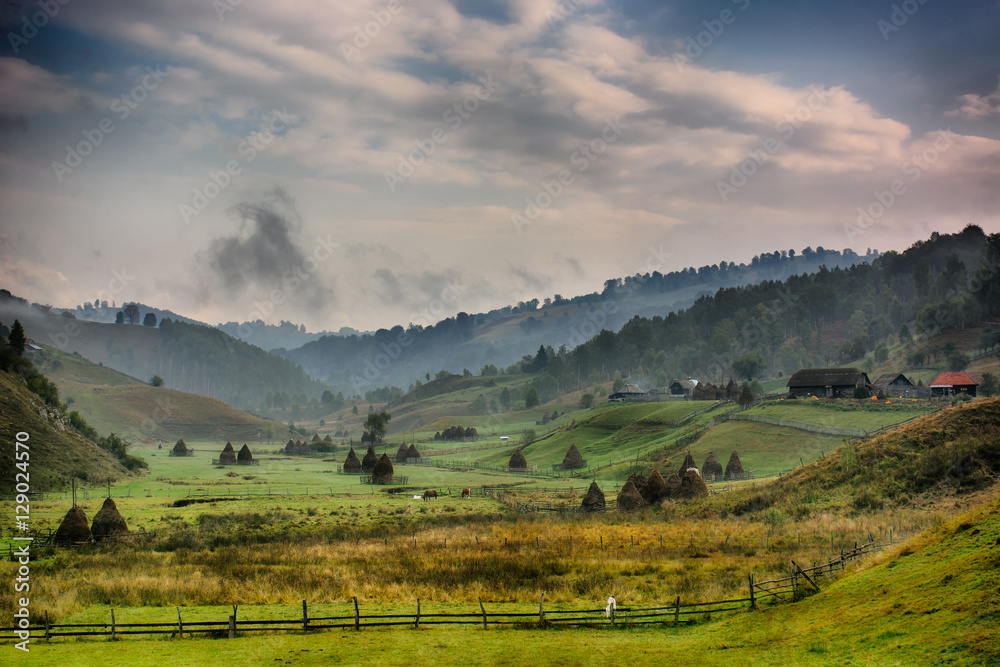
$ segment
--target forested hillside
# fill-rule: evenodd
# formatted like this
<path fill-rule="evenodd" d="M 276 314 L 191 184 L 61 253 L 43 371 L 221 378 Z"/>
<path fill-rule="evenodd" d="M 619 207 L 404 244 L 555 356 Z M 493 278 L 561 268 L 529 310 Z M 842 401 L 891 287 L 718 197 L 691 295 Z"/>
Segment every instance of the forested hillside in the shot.
<path fill-rule="evenodd" d="M 604 329 L 617 330 L 637 315 L 650 317 L 693 305 L 699 297 L 713 294 L 720 288 L 747 285 L 815 271 L 821 266 L 846 267 L 872 261 L 878 254 L 870 250 L 864 257 L 848 250 L 842 252 L 822 248 L 768 252 L 753 258 L 750 264 L 722 263 L 664 273 L 660 271 L 669 255 L 661 249 L 652 250 L 641 270 L 633 275 L 605 281 L 604 290 L 568 299 L 558 294 L 540 301 L 536 298 L 481 314 L 460 313 L 431 325 L 419 322 L 362 335 L 326 336 L 295 349 L 274 351 L 302 366 L 308 373 L 347 395 L 363 395 L 382 386 L 407 386 L 443 370 L 461 374 L 464 369 L 477 370 L 487 363 L 502 368 L 516 363 L 541 345 L 553 348 L 577 346 Z M 421 318 L 433 323 L 433 312 Z"/>

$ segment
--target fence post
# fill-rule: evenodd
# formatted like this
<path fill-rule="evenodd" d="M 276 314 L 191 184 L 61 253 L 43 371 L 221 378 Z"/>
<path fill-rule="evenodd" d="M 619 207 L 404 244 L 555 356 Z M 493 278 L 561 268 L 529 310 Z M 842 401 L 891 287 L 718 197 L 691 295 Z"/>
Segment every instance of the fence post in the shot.
<path fill-rule="evenodd" d="M 415 628 L 418 628 L 419 626 L 420 615 L 421 611 L 421 607 L 419 597 L 417 600 L 417 609 L 415 621 Z"/>
<path fill-rule="evenodd" d="M 48 615 L 47 610 L 45 612 L 45 639 L 47 642 L 50 638 L 50 627 Z"/>
<path fill-rule="evenodd" d="M 116 625 L 114 609 L 112 607 L 111 612 L 111 637 L 112 641 L 116 640 Z"/>
<path fill-rule="evenodd" d="M 478 598 L 481 610 L 483 622 L 483 629 L 486 630 L 487 628 L 487 615 L 483 604 L 481 598 Z"/>
<path fill-rule="evenodd" d="M 757 607 L 755 597 L 755 590 L 753 576 L 751 572 L 748 577 L 750 596 L 750 609 L 756 609 Z"/>
<path fill-rule="evenodd" d="M 302 627 L 303 631 L 308 631 L 308 620 L 307 601 L 303 598 L 302 604 L 302 608 L 303 618 Z"/>
<path fill-rule="evenodd" d="M 542 624 L 544 621 L 544 605 L 545 595 L 543 591 L 540 598 L 539 617 L 539 624 Z"/>
<path fill-rule="evenodd" d="M 354 596 L 353 599 L 355 614 L 355 630 L 358 631 L 360 630 L 360 618 L 359 613 L 358 602 L 356 596 Z"/>
<path fill-rule="evenodd" d="M 179 638 L 183 638 L 183 628 L 180 609 L 177 606 L 178 628 L 178 634 Z"/>
<path fill-rule="evenodd" d="M 228 638 L 233 640 L 235 633 L 235 616 L 230 615 L 228 621 Z"/>

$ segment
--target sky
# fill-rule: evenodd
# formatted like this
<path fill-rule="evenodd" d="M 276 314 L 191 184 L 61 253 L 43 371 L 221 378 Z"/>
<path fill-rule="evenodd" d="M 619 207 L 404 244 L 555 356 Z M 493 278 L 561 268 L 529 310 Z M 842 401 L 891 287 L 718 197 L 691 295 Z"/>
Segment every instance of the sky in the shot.
<path fill-rule="evenodd" d="M 746 262 L 760 252 L 811 247 L 900 250 L 935 231 L 954 232 L 973 222 L 992 234 L 1000 226 L 1000 1 L 787 1 L 411 0 L 261 2 L 256 0 L 53 0 L 3 3 L 0 55 L 0 286 L 32 301 L 65 307 L 88 300 L 139 301 L 209 322 L 291 320 L 313 331 L 432 323 L 461 311 L 473 313 L 559 293 L 566 297 L 599 290 L 607 278 L 731 261 Z"/>

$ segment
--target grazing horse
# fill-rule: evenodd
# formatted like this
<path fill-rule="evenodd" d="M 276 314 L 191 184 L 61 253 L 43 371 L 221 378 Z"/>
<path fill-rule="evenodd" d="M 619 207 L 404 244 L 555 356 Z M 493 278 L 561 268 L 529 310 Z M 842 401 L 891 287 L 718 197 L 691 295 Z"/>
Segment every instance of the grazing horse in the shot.
<path fill-rule="evenodd" d="M 436 490 L 429 489 L 424 491 L 423 497 L 424 502 L 430 498 L 437 499 L 438 495 Z"/>
<path fill-rule="evenodd" d="M 463 488 L 461 496 L 462 499 L 469 498 L 471 497 L 471 489 L 467 487 Z"/>

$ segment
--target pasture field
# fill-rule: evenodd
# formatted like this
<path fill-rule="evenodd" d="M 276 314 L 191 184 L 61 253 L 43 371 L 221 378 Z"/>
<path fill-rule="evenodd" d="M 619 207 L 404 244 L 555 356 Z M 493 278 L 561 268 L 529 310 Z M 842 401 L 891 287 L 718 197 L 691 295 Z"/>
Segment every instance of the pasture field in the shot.
<path fill-rule="evenodd" d="M 785 420 L 796 421 L 821 426 L 858 429 L 873 431 L 900 423 L 909 419 L 934 412 L 942 407 L 941 403 L 920 399 L 890 399 L 891 403 L 887 406 L 884 401 L 831 399 L 815 400 L 792 400 L 768 401 L 741 413 L 745 415 L 760 415 Z"/>

